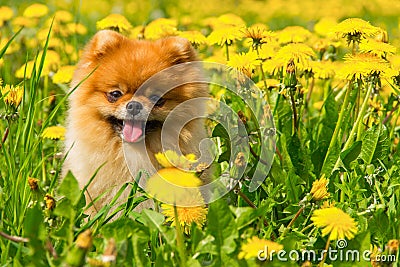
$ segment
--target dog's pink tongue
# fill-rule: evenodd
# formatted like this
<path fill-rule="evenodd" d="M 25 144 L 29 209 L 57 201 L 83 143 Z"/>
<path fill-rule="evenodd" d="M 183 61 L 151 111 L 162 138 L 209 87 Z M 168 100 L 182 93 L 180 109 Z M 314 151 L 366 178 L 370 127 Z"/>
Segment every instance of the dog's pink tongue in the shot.
<path fill-rule="evenodd" d="M 143 133 L 142 126 L 142 122 L 138 121 L 132 121 L 126 120 L 125 122 L 124 120 L 123 132 L 124 140 L 128 142 L 135 142 L 141 137 Z"/>

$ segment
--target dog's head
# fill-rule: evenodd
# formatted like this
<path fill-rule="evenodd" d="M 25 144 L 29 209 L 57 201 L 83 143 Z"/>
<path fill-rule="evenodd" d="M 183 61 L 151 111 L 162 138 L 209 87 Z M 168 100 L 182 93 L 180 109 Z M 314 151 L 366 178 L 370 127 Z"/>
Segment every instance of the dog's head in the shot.
<path fill-rule="evenodd" d="M 169 113 L 178 105 L 189 99 L 207 95 L 206 88 L 194 83 L 186 83 L 173 88 L 165 88 L 183 77 L 188 81 L 197 75 L 199 71 L 181 68 L 173 74 L 169 73 L 158 75 L 156 79 L 148 79 L 166 69 L 180 64 L 197 60 L 196 53 L 187 40 L 179 37 L 169 37 L 155 41 L 131 40 L 113 31 L 105 30 L 97 33 L 85 48 L 73 79 L 72 87 L 76 86 L 83 81 L 71 96 L 71 106 L 78 107 L 83 111 L 82 117 L 86 113 L 90 113 L 106 123 L 113 131 L 127 142 L 138 142 L 146 135 L 159 130 Z"/>

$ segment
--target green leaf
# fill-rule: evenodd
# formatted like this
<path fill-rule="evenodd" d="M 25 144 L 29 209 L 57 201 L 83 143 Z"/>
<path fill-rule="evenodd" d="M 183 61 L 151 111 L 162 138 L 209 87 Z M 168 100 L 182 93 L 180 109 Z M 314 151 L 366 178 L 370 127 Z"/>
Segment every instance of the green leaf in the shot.
<path fill-rule="evenodd" d="M 215 240 L 215 244 L 218 252 L 218 257 L 215 262 L 217 266 L 222 264 L 221 257 L 222 251 L 228 254 L 234 252 L 236 248 L 235 238 L 238 238 L 238 229 L 235 222 L 234 217 L 225 200 L 224 199 L 220 199 L 210 204 L 209 208 L 208 219 L 208 225 L 207 234 L 214 236 Z"/>
<path fill-rule="evenodd" d="M 77 205 L 81 195 L 81 193 L 78 182 L 71 172 L 68 172 L 58 188 L 58 193 L 66 197 L 66 198 L 70 200 L 73 206 Z"/>
<path fill-rule="evenodd" d="M 121 217 L 115 221 L 107 224 L 102 227 L 100 231 L 104 236 L 106 239 L 114 238 L 117 242 L 122 241 L 127 239 L 134 234 L 135 235 L 139 235 L 143 237 L 149 236 L 148 235 L 148 231 L 143 225 L 140 227 L 137 222 L 125 217 Z M 136 230 L 141 230 L 137 233 Z"/>
<path fill-rule="evenodd" d="M 291 202 L 295 202 L 297 203 L 300 198 L 301 190 L 301 189 L 300 185 L 304 183 L 299 176 L 295 173 L 293 169 L 291 169 L 286 180 L 287 196 L 287 197 Z"/>
<path fill-rule="evenodd" d="M 370 164 L 379 159 L 382 160 L 387 156 L 387 152 L 389 147 L 389 142 L 388 137 L 387 130 L 384 126 L 380 125 L 375 125 L 367 130 L 362 140 L 362 145 L 361 152 L 359 158 L 363 160 L 366 165 Z"/>
<path fill-rule="evenodd" d="M 168 228 L 164 225 L 165 219 L 164 215 L 158 212 L 148 209 L 144 209 L 141 213 L 140 219 L 139 220 L 143 222 L 149 229 L 149 230 L 153 232 L 156 231 L 160 232 L 167 242 L 167 243 L 172 244 L 174 243 L 176 238 L 175 231 L 172 231 L 171 228 Z"/>
<path fill-rule="evenodd" d="M 239 230 L 252 223 L 254 220 L 263 215 L 266 214 L 267 206 L 263 206 L 259 208 L 255 209 L 250 207 L 236 207 L 230 206 L 230 208 L 235 215 L 236 219 L 235 220 L 238 230 Z"/>
<path fill-rule="evenodd" d="M 2 58 L 9 46 L 16 37 L 22 30 L 24 28 L 20 28 L 8 41 L 0 51 L 0 58 Z"/>
<path fill-rule="evenodd" d="M 220 137 L 224 139 L 228 139 L 228 140 L 230 139 L 229 136 L 228 132 L 224 127 L 222 124 L 218 123 L 215 127 L 212 133 L 212 137 Z"/>
<path fill-rule="evenodd" d="M 57 205 L 55 209 L 54 208 L 54 213 L 55 215 L 71 219 L 72 220 L 75 218 L 77 210 L 71 205 L 71 201 L 68 201 L 70 200 L 65 198 L 57 202 Z"/>
<path fill-rule="evenodd" d="M 31 208 L 27 210 L 25 219 L 24 224 L 24 235 L 29 238 L 31 239 L 40 240 L 44 240 L 45 238 L 45 234 L 44 225 L 43 223 L 44 219 L 41 208 L 40 208 L 39 204 L 37 204 Z"/>
<path fill-rule="evenodd" d="M 340 158 L 344 166 L 347 170 L 350 170 L 350 163 L 357 159 L 361 151 L 362 146 L 362 142 L 360 141 L 356 141 L 351 147 L 344 151 L 340 153 Z"/>
<path fill-rule="evenodd" d="M 326 156 L 328 157 L 325 161 L 325 163 L 322 168 L 321 173 L 326 175 L 326 177 L 329 177 L 333 171 L 335 165 L 340 155 L 340 148 L 338 144 L 337 142 L 333 147 L 330 154 Z"/>

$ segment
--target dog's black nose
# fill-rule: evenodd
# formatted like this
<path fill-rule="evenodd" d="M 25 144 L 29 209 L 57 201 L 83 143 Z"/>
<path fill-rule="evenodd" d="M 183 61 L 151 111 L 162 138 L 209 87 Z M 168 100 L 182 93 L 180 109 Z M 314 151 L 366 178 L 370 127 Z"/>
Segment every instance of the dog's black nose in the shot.
<path fill-rule="evenodd" d="M 135 101 L 131 101 L 127 103 L 126 108 L 128 112 L 129 113 L 133 116 L 137 115 L 143 108 L 142 104 L 139 102 Z"/>

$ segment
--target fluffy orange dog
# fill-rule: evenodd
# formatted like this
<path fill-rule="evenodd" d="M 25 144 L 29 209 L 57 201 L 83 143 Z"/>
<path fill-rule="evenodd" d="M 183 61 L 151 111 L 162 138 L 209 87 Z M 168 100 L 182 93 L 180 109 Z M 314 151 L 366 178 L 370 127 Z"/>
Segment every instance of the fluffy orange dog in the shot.
<path fill-rule="evenodd" d="M 88 188 L 87 196 L 92 200 L 105 192 L 105 196 L 95 203 L 93 212 L 110 201 L 123 183 L 133 180 L 133 176 L 141 169 L 152 171 L 155 163 L 154 154 L 162 150 L 160 142 L 161 130 L 164 121 L 170 112 L 178 105 L 190 99 L 208 95 L 206 87 L 193 83 L 179 86 L 162 95 L 156 85 L 137 94 L 136 91 L 145 81 L 162 70 L 181 63 L 195 61 L 197 58 L 194 50 L 186 39 L 171 37 L 155 41 L 131 40 L 113 31 L 105 30 L 97 33 L 86 47 L 75 72 L 72 84 L 72 89 L 83 81 L 70 96 L 65 147 L 68 154 L 63 167 L 63 174 L 70 170 L 78 180 L 81 187 L 85 186 L 99 167 L 103 165 Z M 171 139 L 183 153 L 197 153 L 200 140 L 205 137 L 204 124 L 199 120 L 193 120 L 180 131 L 179 142 Z M 130 172 L 124 159 L 123 142 L 130 146 Z M 195 106 L 185 114 L 192 112 L 194 116 L 204 111 L 204 106 Z M 189 71 L 179 75 L 192 75 Z"/>

